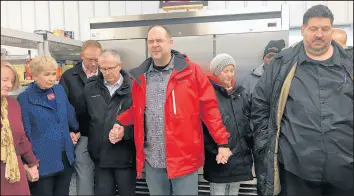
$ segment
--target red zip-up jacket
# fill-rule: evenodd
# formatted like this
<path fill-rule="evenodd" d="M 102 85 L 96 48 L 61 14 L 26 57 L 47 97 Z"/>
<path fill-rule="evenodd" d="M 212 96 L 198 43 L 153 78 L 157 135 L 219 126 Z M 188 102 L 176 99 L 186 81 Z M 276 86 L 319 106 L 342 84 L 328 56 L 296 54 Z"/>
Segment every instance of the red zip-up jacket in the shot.
<path fill-rule="evenodd" d="M 219 145 L 227 145 L 229 134 L 224 127 L 218 107 L 217 99 L 213 87 L 198 65 L 189 61 L 188 57 L 172 49 L 174 57 L 174 69 L 171 74 L 167 87 L 165 109 L 165 132 L 166 154 L 166 166 L 169 179 L 187 175 L 196 171 L 204 165 L 204 151 L 203 132 L 201 120 L 203 120 L 215 142 Z M 128 110 L 117 117 L 118 123 L 124 126 L 128 126 L 134 124 L 134 137 L 136 148 L 136 166 L 138 179 L 141 175 L 145 163 L 144 142 L 145 135 L 144 124 L 144 113 L 146 101 L 146 85 L 145 74 L 152 62 L 152 58 L 148 58 L 142 65 L 130 71 L 134 79 L 132 86 L 132 92 L 133 106 Z"/>

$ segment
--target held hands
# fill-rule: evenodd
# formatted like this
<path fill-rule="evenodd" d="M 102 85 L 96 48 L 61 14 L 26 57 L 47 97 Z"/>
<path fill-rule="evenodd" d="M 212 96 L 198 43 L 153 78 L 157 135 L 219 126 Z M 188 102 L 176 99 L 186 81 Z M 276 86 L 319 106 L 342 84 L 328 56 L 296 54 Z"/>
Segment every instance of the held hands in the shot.
<path fill-rule="evenodd" d="M 231 153 L 230 148 L 220 147 L 218 149 L 218 155 L 216 156 L 216 160 L 218 164 L 223 163 L 221 164 L 226 164 L 229 158 L 232 154 L 232 151 Z"/>
<path fill-rule="evenodd" d="M 109 140 L 112 144 L 116 144 L 117 142 L 121 141 L 124 135 L 124 127 L 118 124 L 114 124 L 113 128 L 110 130 L 109 135 Z"/>
<path fill-rule="evenodd" d="M 25 164 L 24 166 L 26 173 L 26 174 L 28 181 L 33 182 L 35 182 L 39 180 L 39 178 L 38 165 L 35 165 L 31 167 L 27 167 L 29 166 Z"/>
<path fill-rule="evenodd" d="M 76 145 L 81 135 L 80 132 L 76 133 L 72 132 L 70 132 L 70 136 L 74 145 Z"/>

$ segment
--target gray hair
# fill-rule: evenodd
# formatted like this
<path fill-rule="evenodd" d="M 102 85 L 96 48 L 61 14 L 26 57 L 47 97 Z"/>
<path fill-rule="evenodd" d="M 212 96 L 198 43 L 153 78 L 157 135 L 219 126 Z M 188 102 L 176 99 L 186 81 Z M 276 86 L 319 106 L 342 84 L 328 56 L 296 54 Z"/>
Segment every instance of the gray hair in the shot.
<path fill-rule="evenodd" d="M 119 62 L 120 64 L 121 60 L 120 56 L 116 50 L 112 49 L 106 49 L 104 50 L 103 50 L 99 57 L 101 58 L 104 57 L 109 56 L 113 56 L 117 61 L 118 62 Z"/>

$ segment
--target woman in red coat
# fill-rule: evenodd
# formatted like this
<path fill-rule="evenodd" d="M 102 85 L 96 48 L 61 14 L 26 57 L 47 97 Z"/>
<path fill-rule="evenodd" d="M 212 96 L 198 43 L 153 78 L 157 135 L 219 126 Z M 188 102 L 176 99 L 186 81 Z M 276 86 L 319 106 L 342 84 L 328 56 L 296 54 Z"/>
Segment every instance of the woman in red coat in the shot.
<path fill-rule="evenodd" d="M 1 195 L 30 195 L 26 174 L 32 182 L 38 180 L 38 168 L 39 160 L 37 160 L 32 150 L 32 147 L 25 134 L 22 122 L 20 107 L 16 99 L 8 97 L 10 91 L 19 87 L 19 79 L 15 68 L 7 62 L 1 61 Z M 21 157 L 25 160 L 27 164 L 24 168 Z"/>

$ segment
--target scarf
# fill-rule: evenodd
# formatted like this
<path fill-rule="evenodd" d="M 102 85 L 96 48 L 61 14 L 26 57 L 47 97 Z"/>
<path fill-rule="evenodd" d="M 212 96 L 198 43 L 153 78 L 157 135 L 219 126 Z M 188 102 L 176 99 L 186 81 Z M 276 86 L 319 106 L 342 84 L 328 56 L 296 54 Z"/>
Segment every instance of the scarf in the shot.
<path fill-rule="evenodd" d="M 9 120 L 8 119 L 8 103 L 6 98 L 2 96 L 1 99 L 1 160 L 5 165 L 5 179 L 9 181 L 11 183 L 15 183 L 20 181 L 20 174 L 17 156 L 15 149 L 12 133 Z"/>

